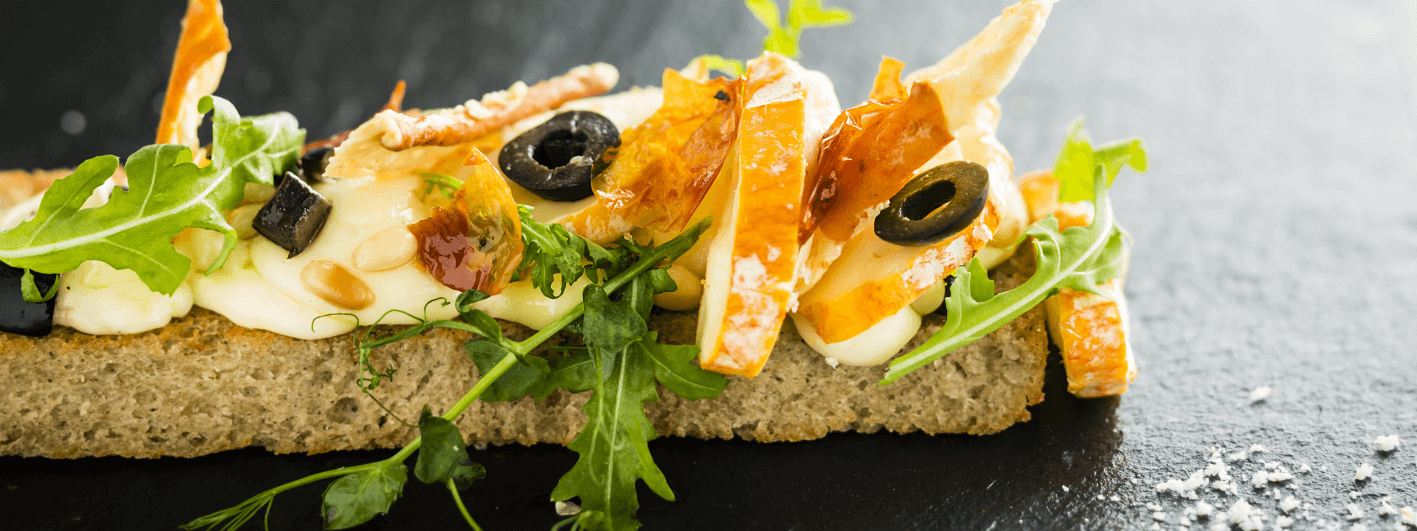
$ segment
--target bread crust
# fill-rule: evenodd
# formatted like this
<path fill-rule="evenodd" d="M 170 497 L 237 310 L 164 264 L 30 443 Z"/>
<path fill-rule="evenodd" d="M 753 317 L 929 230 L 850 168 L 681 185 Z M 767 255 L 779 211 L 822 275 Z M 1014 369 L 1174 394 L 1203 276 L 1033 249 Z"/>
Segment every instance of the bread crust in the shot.
<path fill-rule="evenodd" d="M 356 362 L 351 335 L 311 341 L 239 327 L 217 314 L 200 308 L 159 330 L 126 336 L 92 336 L 61 327 L 48 337 L 34 338 L 0 333 L 0 454 L 60 458 L 119 455 L 127 457 L 196 456 L 251 446 L 284 453 L 401 447 L 417 433 L 393 420 L 355 386 Z M 802 341 L 790 324 L 784 326 L 771 362 L 756 379 L 733 378 L 725 393 L 713 400 L 687 401 L 661 389 L 661 400 L 645 407 L 659 434 L 772 442 L 817 439 L 835 430 L 991 434 L 1030 417 L 1025 407 L 1041 400 L 1048 337 L 1041 306 L 972 344 L 892 384 L 876 386 L 886 367 L 830 367 Z M 422 405 L 447 407 L 477 381 L 477 371 L 461 347 L 468 334 L 442 329 L 374 351 L 376 366 L 394 365 L 399 372 L 374 391 L 381 401 L 405 419 L 415 418 Z M 581 409 L 589 395 L 559 391 L 539 404 L 526 397 L 510 403 L 475 403 L 457 422 L 470 443 L 569 443 L 585 422 Z M 666 342 L 692 344 L 696 326 L 694 314 L 658 311 L 650 323 Z M 1022 253 L 993 273 L 1001 290 L 1018 284 L 1032 274 L 1032 257 Z M 943 322 L 932 315 L 909 348 L 915 347 Z M 509 337 L 524 338 L 531 331 L 513 323 L 502 323 Z"/>

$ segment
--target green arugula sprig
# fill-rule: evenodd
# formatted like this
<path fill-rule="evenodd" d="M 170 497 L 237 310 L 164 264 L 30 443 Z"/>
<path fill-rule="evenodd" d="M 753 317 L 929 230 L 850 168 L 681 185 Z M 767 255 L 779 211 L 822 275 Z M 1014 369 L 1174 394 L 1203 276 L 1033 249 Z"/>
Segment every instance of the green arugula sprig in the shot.
<path fill-rule="evenodd" d="M 1030 226 L 1020 238 L 1032 238 L 1036 254 L 1036 270 L 1033 276 L 1017 288 L 995 295 L 994 285 L 977 257 L 954 273 L 955 279 L 944 303 L 947 315 L 945 324 L 921 346 L 892 361 L 880 384 L 885 385 L 1003 326 L 1064 287 L 1099 294 L 1096 285 L 1126 274 L 1127 253 L 1123 243 L 1123 232 L 1116 224 L 1107 193 L 1112 181 L 1123 166 L 1128 165 L 1138 172 L 1146 171 L 1146 154 L 1141 141 L 1136 139 L 1110 144 L 1098 150 L 1093 149 L 1083 128 L 1082 119 L 1071 124 L 1053 175 L 1061 180 L 1060 201 L 1093 201 L 1096 213 L 1091 225 L 1059 231 L 1056 217 L 1051 215 Z"/>
<path fill-rule="evenodd" d="M 763 50 L 774 52 L 793 58 L 800 57 L 799 41 L 803 30 L 812 27 L 829 27 L 849 24 L 853 19 L 852 12 L 842 8 L 823 9 L 821 0 L 790 0 L 786 28 L 781 26 L 778 7 L 773 0 L 745 0 L 745 4 L 752 13 L 770 32 L 763 42 Z"/>
<path fill-rule="evenodd" d="M 240 205 L 246 183 L 271 184 L 274 175 L 297 162 L 305 134 L 288 112 L 242 118 L 228 101 L 207 95 L 198 102 L 199 113 L 213 112 L 212 161 L 206 166 L 195 165 L 190 147 L 166 144 L 145 146 L 129 157 L 124 165 L 129 191 L 115 190 L 106 205 L 88 209 L 82 208 L 91 195 L 113 175 L 118 165 L 117 156 L 100 156 L 81 163 L 72 174 L 54 182 L 43 198 L 34 218 L 0 235 L 0 260 L 14 267 L 49 273 L 64 273 L 76 268 L 84 261 L 98 259 L 118 269 L 132 269 L 155 293 L 173 294 L 190 271 L 191 260 L 177 251 L 170 240 L 189 226 L 216 231 L 226 236 L 222 251 L 206 272 L 219 270 L 238 238 L 221 212 Z"/>
<path fill-rule="evenodd" d="M 503 337 L 498 321 L 471 306 L 488 296 L 476 291 L 465 292 L 454 302 L 464 321 L 426 321 L 390 336 L 368 341 L 368 330 L 358 339 L 360 349 L 370 350 L 439 327 L 472 331 L 482 336 L 465 344 L 482 376 L 463 397 L 440 417 L 425 409 L 419 423 L 420 436 L 386 460 L 317 473 L 264 491 L 233 507 L 185 523 L 184 529 L 238 529 L 264 508 L 267 514 L 277 494 L 313 482 L 335 478 L 323 494 L 322 513 L 326 529 L 345 529 L 387 512 L 407 481 L 406 459 L 419 452 L 414 474 L 421 482 L 446 484 L 462 514 L 472 528 L 477 530 L 457 491 L 486 472 L 468 458 L 461 434 L 453 423 L 475 400 L 511 400 L 529 394 L 539 401 L 559 388 L 573 392 L 596 391 L 586 409 L 590 422 L 570 447 L 583 453 L 576 466 L 559 483 L 552 497 L 559 500 L 580 496 L 587 509 L 575 517 L 574 525 L 588 529 L 636 529 L 634 481 L 642 477 L 655 492 L 672 500 L 673 495 L 649 454 L 646 442 L 657 435 L 643 414 L 642 403 L 656 399 L 655 379 L 679 395 L 689 399 L 714 397 L 726 387 L 726 379 L 690 364 L 698 347 L 659 345 L 645 323 L 653 293 L 676 289 L 662 265 L 687 252 L 709 224 L 707 219 L 660 247 L 646 247 L 624 239 L 600 259 L 604 281 L 587 286 L 583 303 L 522 342 Z M 587 349 L 571 349 L 568 355 L 555 357 L 554 364 L 531 352 L 559 331 L 582 320 L 578 329 L 586 335 Z M 523 233 L 555 233 L 551 228 L 526 219 Z M 561 239 L 541 241 L 547 252 L 566 244 Z M 584 447 L 609 448 L 615 451 L 588 457 Z M 626 288 L 619 301 L 611 301 L 609 295 Z M 547 283 L 538 285 L 545 291 L 552 277 L 543 277 Z M 587 246 L 583 259 L 593 260 Z"/>
<path fill-rule="evenodd" d="M 801 54 L 799 43 L 802 32 L 807 28 L 840 26 L 851 23 L 854 18 L 851 12 L 843 8 L 824 9 L 821 0 L 790 0 L 786 27 L 782 27 L 779 9 L 774 0 L 745 0 L 745 5 L 759 22 L 769 31 L 763 42 L 763 51 L 775 52 L 794 59 L 800 58 Z M 720 71 L 736 78 L 746 75 L 745 62 L 712 54 L 698 56 L 694 61 L 703 61 L 705 68 L 711 71 Z"/>

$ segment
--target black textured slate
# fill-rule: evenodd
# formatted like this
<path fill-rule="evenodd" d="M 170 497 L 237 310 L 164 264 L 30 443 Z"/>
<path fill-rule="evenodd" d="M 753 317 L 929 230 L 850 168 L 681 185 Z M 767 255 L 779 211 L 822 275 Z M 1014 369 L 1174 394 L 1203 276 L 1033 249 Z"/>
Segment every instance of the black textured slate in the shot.
<path fill-rule="evenodd" d="M 1402 0 L 1299 2 L 1067 2 L 1059 3 L 1036 48 L 1004 95 L 1000 136 L 1022 170 L 1048 166 L 1069 120 L 1084 114 L 1096 140 L 1143 136 L 1151 150 L 1151 173 L 1123 176 L 1114 190 L 1118 219 L 1136 238 L 1128 290 L 1141 375 L 1125 398 L 1085 401 L 1067 397 L 1055 367 L 1033 420 L 991 437 L 838 434 L 816 442 L 786 444 L 660 439 L 650 445 L 679 500 L 670 504 L 641 488 L 641 516 L 648 529 L 1071 529 L 1177 528 L 1187 500 L 1156 492 L 1156 484 L 1204 468 L 1211 446 L 1235 453 L 1261 444 L 1267 451 L 1228 463 L 1241 497 L 1203 489 L 1199 498 L 1224 510 L 1242 497 L 1264 512 L 1268 528 L 1280 514 L 1273 490 L 1312 505 L 1295 511 L 1296 528 L 1365 526 L 1390 530 L 1398 519 L 1379 516 L 1380 500 L 1417 507 L 1417 206 L 1417 6 Z M 381 104 L 397 79 L 409 80 L 408 107 L 442 107 L 595 60 L 620 66 L 623 86 L 657 84 L 660 71 L 706 52 L 744 58 L 757 52 L 762 31 L 738 2 L 301 2 L 229 2 L 226 11 L 234 45 L 219 92 L 245 113 L 291 110 L 315 138 L 351 128 Z M 103 153 L 125 155 L 151 140 L 182 8 L 178 2 L 75 5 L 0 2 L 0 168 L 61 168 Z M 169 528 L 301 475 L 382 458 L 387 451 L 284 456 L 248 450 L 184 460 L 0 458 L 0 509 L 10 529 Z M 982 27 L 1007 1 L 829 1 L 856 11 L 852 27 L 807 31 L 804 64 L 828 73 L 847 106 L 865 97 L 881 53 L 921 66 L 939 59 Z M 469 509 L 485 529 L 544 529 L 556 520 L 546 497 L 576 455 L 558 446 L 474 451 L 490 475 L 466 493 Z M 372 530 L 462 525 L 445 491 L 413 482 L 391 513 L 366 526 Z M 284 493 L 271 514 L 272 529 L 316 529 L 320 486 Z M 1251 489 L 1249 481 L 1268 462 L 1314 470 L 1276 488 Z M 1377 453 L 1373 440 L 1393 433 L 1407 441 L 1396 453 Z M 69 135 L 59 125 L 70 109 L 84 114 L 84 130 Z M 1355 468 L 1366 461 L 1376 469 L 1371 481 L 1353 482 Z M 1267 399 L 1251 404 L 1249 394 L 1260 385 L 1273 388 Z M 1366 515 L 1348 522 L 1350 502 Z"/>

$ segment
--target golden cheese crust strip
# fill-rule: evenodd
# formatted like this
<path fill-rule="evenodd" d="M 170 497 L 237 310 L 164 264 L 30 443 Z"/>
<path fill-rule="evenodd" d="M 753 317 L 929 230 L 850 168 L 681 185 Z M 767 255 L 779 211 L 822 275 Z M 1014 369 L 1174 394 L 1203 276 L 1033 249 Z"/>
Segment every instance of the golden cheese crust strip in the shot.
<path fill-rule="evenodd" d="M 202 114 L 197 112 L 196 103 L 201 97 L 212 94 L 217 88 L 231 44 L 222 17 L 222 8 L 218 0 L 191 0 L 182 23 L 182 31 L 177 47 L 166 93 L 156 140 L 160 144 L 183 144 L 197 151 L 199 142 L 197 131 L 202 119 Z"/>
<path fill-rule="evenodd" d="M 496 131 L 507 125 L 559 107 L 567 102 L 604 93 L 618 82 L 618 72 L 611 64 L 595 63 L 574 68 L 562 76 L 543 81 L 529 88 L 519 82 L 506 91 L 500 91 L 486 95 L 480 102 L 471 100 L 462 106 L 414 118 L 388 110 L 380 112 L 377 117 L 386 122 L 387 128 L 380 142 L 388 150 L 402 150 L 424 145 L 448 146 L 470 141 Z"/>

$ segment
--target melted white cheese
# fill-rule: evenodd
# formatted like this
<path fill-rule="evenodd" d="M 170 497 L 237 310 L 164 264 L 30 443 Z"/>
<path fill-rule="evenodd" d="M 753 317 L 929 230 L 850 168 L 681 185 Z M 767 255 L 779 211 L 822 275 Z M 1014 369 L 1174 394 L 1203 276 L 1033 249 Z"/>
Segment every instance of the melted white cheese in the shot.
<path fill-rule="evenodd" d="M 355 328 L 355 320 L 345 315 L 319 316 L 326 313 L 304 306 L 277 290 L 261 276 L 250 259 L 251 241 L 239 241 L 229 256 L 225 266 L 209 275 L 195 269 L 189 276 L 188 282 L 192 287 L 193 301 L 196 305 L 218 312 L 240 326 L 247 328 L 267 330 L 302 339 L 318 339 L 347 333 Z"/>
<path fill-rule="evenodd" d="M 591 283 L 588 278 L 584 277 L 569 285 L 559 298 L 555 299 L 548 298 L 528 280 L 510 283 L 503 291 L 473 305 L 473 308 L 482 310 L 496 318 L 521 324 L 535 330 L 543 329 L 571 311 L 583 300 L 583 289 Z"/>
<path fill-rule="evenodd" d="M 130 334 L 143 332 L 165 326 L 174 318 L 187 315 L 193 303 L 193 294 L 185 282 L 169 297 L 150 290 L 132 269 L 117 270 L 100 261 L 86 261 L 73 271 L 60 275 L 53 322 L 57 325 L 67 326 L 89 334 Z"/>
<path fill-rule="evenodd" d="M 808 346 L 829 359 L 833 359 L 843 364 L 857 366 L 873 366 L 885 362 L 898 353 L 914 338 L 921 325 L 921 315 L 908 305 L 895 314 L 882 320 L 863 332 L 847 340 L 830 344 L 824 343 L 808 320 L 801 318 L 796 313 L 790 314 L 799 334 Z"/>
<path fill-rule="evenodd" d="M 451 302 L 461 293 L 442 285 L 418 266 L 416 258 L 396 268 L 375 272 L 360 271 L 352 265 L 353 249 L 382 230 L 392 227 L 402 227 L 426 218 L 429 212 L 417 195 L 424 181 L 418 176 L 391 178 L 368 177 L 339 179 L 334 182 L 318 184 L 314 187 L 334 204 L 323 229 L 307 249 L 293 258 L 288 258 L 288 251 L 261 237 L 250 240 L 250 255 L 256 271 L 275 291 L 320 314 L 351 313 L 363 324 L 413 324 L 415 319 L 397 312 L 385 314 L 395 308 L 422 317 L 427 306 L 427 319 L 448 319 L 457 315 L 453 305 L 428 304 L 432 300 L 442 297 Z M 318 296 L 306 287 L 301 278 L 301 271 L 314 260 L 322 260 L 342 266 L 366 285 L 374 294 L 374 303 L 363 309 L 342 308 Z M 287 335 L 309 335 L 310 321 L 283 324 L 275 331 Z"/>

